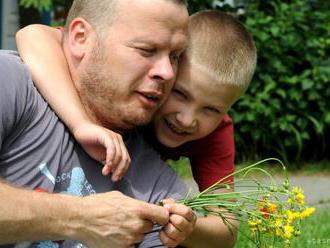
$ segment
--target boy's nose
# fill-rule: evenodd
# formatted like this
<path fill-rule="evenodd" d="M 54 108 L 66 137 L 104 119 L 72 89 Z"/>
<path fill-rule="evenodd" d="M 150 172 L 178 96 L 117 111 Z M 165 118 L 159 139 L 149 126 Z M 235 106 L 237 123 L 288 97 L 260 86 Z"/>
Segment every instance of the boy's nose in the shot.
<path fill-rule="evenodd" d="M 188 128 L 192 129 L 196 127 L 197 125 L 197 119 L 195 118 L 195 114 L 190 112 L 182 113 L 182 112 L 177 114 L 176 118 L 179 124 L 184 128 Z"/>

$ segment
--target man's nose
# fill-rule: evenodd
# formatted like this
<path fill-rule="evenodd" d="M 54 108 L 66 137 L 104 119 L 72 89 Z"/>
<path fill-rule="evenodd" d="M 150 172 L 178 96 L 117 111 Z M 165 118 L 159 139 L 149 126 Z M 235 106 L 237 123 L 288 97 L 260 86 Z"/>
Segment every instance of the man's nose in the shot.
<path fill-rule="evenodd" d="M 169 57 L 167 56 L 162 56 L 161 58 L 157 59 L 154 63 L 154 65 L 151 71 L 151 77 L 160 81 L 166 81 L 166 82 L 174 80 L 176 75 L 176 67 L 177 65 L 172 64 Z"/>
<path fill-rule="evenodd" d="M 182 127 L 187 128 L 195 128 L 197 125 L 197 119 L 195 114 L 194 111 L 190 111 L 188 110 L 183 112 L 177 113 L 176 118 L 178 122 Z"/>

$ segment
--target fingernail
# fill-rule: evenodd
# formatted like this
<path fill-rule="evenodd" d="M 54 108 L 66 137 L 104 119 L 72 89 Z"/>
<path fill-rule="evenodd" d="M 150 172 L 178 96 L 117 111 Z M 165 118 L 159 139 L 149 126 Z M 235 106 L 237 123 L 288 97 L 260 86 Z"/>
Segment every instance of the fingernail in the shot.
<path fill-rule="evenodd" d="M 165 204 L 164 207 L 165 208 L 169 210 L 170 209 L 170 205 L 169 204 Z"/>

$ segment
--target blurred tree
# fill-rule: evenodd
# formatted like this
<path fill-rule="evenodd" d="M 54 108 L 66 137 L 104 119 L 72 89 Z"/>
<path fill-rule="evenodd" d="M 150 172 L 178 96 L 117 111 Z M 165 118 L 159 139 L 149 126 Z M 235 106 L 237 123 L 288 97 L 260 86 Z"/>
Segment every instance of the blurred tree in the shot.
<path fill-rule="evenodd" d="M 55 26 L 58 25 L 64 25 L 65 20 L 68 12 L 72 4 L 73 0 L 18 0 L 20 7 L 20 11 L 21 27 L 34 23 L 41 23 L 41 15 L 46 12 L 50 12 L 52 14 L 51 25 Z"/>

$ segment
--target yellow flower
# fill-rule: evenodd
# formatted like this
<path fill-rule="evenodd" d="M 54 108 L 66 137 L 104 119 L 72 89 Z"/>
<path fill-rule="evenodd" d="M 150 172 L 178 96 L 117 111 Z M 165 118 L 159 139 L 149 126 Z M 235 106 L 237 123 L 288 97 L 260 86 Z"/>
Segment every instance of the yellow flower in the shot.
<path fill-rule="evenodd" d="M 293 226 L 289 225 L 286 225 L 283 227 L 284 231 L 283 237 L 286 239 L 290 239 L 292 237 L 294 230 Z"/>
<path fill-rule="evenodd" d="M 282 237 L 282 220 L 280 219 L 276 219 L 275 222 L 275 235 L 280 237 L 281 235 Z"/>
<path fill-rule="evenodd" d="M 304 205 L 304 199 L 305 197 L 303 193 L 298 193 L 298 195 L 297 193 L 295 197 L 298 203 L 299 204 Z"/>
<path fill-rule="evenodd" d="M 302 188 L 300 188 L 296 186 L 294 186 L 291 191 L 292 193 L 296 194 L 303 193 L 303 192 Z"/>
<path fill-rule="evenodd" d="M 287 214 L 288 219 L 290 222 L 300 217 L 300 213 L 298 212 L 292 212 L 291 210 L 287 210 L 286 214 Z"/>
<path fill-rule="evenodd" d="M 299 205 L 303 205 L 305 204 L 304 199 L 305 197 L 302 189 L 296 186 L 291 190 L 292 195 L 288 197 L 290 198 L 288 200 L 287 202 L 292 205 L 296 203 Z"/>
<path fill-rule="evenodd" d="M 300 218 L 303 219 L 311 215 L 316 209 L 313 207 L 309 208 L 308 208 L 304 210 L 300 213 Z"/>
<path fill-rule="evenodd" d="M 255 227 L 259 225 L 259 223 L 260 225 L 262 221 L 260 220 L 248 220 L 248 223 L 250 227 Z"/>

